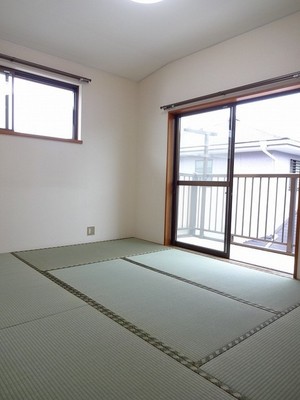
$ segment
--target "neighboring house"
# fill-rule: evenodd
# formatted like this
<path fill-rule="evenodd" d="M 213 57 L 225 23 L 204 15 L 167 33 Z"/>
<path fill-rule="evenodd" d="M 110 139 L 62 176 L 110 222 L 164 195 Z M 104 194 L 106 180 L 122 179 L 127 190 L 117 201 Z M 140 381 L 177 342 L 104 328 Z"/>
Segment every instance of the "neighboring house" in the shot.
<path fill-rule="evenodd" d="M 290 252 L 294 250 L 293 245 L 295 238 L 295 225 L 288 225 L 290 220 L 295 220 L 297 205 L 296 187 L 292 188 L 292 181 L 287 175 L 291 173 L 300 173 L 300 142 L 287 138 L 273 138 L 264 140 L 252 140 L 236 143 L 235 151 L 234 170 L 232 239 L 237 242 L 257 246 L 272 246 L 278 250 Z M 220 143 L 210 145 L 206 142 L 207 148 L 203 146 L 194 147 L 190 146 L 181 148 L 180 163 L 181 179 L 223 180 L 225 176 L 224 166 L 226 165 L 226 145 Z M 189 204 L 189 211 L 178 211 L 187 215 L 195 215 L 197 220 L 196 226 L 204 226 L 204 232 L 215 232 L 216 238 L 223 230 L 222 224 L 214 222 L 214 216 L 208 213 L 204 215 L 205 220 L 201 222 L 199 206 L 200 192 L 182 192 L 179 203 L 181 208 Z M 224 209 L 224 198 L 220 190 L 213 195 L 207 187 L 204 207 L 211 203 L 214 205 L 207 210 Z M 186 221 L 189 226 L 194 223 L 188 219 Z M 193 206 L 197 207 L 196 211 L 191 211 Z M 197 195 L 197 200 L 191 198 Z M 288 246 L 282 243 L 290 242 Z M 293 230 L 289 232 L 292 226 Z"/>
<path fill-rule="evenodd" d="M 300 142 L 287 138 L 282 138 L 278 139 L 271 139 L 263 141 L 256 141 L 244 143 L 236 143 L 235 160 L 235 173 L 240 174 L 251 173 L 263 173 L 267 174 L 280 173 L 288 173 L 299 172 L 300 154 Z"/>
<path fill-rule="evenodd" d="M 300 142 L 287 138 L 249 141 L 247 142 L 237 142 L 235 148 L 234 170 L 236 174 L 259 174 L 290 173 L 299 172 L 300 158 Z M 185 148 L 181 153 L 181 172 L 188 174 L 203 174 L 206 167 L 206 173 L 215 175 L 224 174 L 224 164 L 223 159 L 225 145 L 219 145 L 214 148 L 210 146 L 205 165 L 205 163 L 203 147 L 194 148 Z"/>

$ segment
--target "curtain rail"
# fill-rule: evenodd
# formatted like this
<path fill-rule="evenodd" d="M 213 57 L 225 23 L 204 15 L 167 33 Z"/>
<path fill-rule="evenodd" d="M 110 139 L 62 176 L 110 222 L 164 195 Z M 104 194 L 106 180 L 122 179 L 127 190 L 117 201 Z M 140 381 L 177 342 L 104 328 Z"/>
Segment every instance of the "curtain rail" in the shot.
<path fill-rule="evenodd" d="M 3 59 L 7 61 L 18 63 L 24 65 L 42 70 L 53 73 L 63 76 L 75 79 L 81 81 L 79 82 L 90 83 L 91 79 L 73 74 L 63 71 L 59 70 L 39 64 L 28 61 L 11 56 L 4 54 L 0 53 L 0 59 Z"/>
<path fill-rule="evenodd" d="M 262 88 L 265 86 L 274 84 L 286 81 L 295 79 L 300 78 L 300 71 L 266 80 L 261 81 L 253 83 L 214 93 L 186 100 L 180 102 L 167 104 L 160 107 L 164 111 L 173 109 L 179 107 L 190 105 L 207 100 L 210 100 L 219 97 L 223 97 L 229 95 L 242 95 L 242 92 L 246 92 L 248 90 Z"/>

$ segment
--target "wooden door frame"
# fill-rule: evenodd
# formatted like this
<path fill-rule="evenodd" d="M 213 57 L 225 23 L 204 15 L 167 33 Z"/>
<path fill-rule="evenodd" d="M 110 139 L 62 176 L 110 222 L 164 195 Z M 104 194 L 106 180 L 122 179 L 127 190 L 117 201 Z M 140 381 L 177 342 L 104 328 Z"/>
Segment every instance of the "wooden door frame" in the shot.
<path fill-rule="evenodd" d="M 166 172 L 165 207 L 165 214 L 164 245 L 170 246 L 172 242 L 172 231 L 173 209 L 174 184 L 175 176 L 174 170 L 175 142 L 175 125 L 176 113 L 168 112 L 168 126 L 167 149 L 167 159 Z"/>
<path fill-rule="evenodd" d="M 172 240 L 173 200 L 176 176 L 175 175 L 174 161 L 175 159 L 175 123 L 177 115 L 190 112 L 195 112 L 223 105 L 237 104 L 241 101 L 251 99 L 257 99 L 269 96 L 270 95 L 291 92 L 300 88 L 300 83 L 298 82 L 293 84 L 287 83 L 278 85 L 274 88 L 265 88 L 257 89 L 251 93 L 248 93 L 243 96 L 240 92 L 235 96 L 225 99 L 224 98 L 210 101 L 205 100 L 205 102 L 200 104 L 187 106 L 184 108 L 176 109 L 168 112 L 167 148 L 166 176 L 165 197 L 165 213 L 164 236 L 164 245 L 168 246 L 172 245 Z M 294 260 L 294 270 L 293 277 L 300 280 L 300 257 L 299 253 L 300 247 L 300 212 L 298 211 L 297 217 L 296 238 L 296 242 Z M 298 196 L 299 199 L 298 206 L 299 211 L 300 199 L 300 190 Z"/>

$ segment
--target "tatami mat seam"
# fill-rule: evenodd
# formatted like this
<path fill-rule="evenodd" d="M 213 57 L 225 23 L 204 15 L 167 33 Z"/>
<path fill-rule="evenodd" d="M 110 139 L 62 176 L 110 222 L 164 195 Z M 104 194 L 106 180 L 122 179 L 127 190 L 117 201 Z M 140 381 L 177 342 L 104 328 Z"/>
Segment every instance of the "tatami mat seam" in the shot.
<path fill-rule="evenodd" d="M 83 305 L 71 308 L 53 313 L 51 313 L 35 318 L 26 320 L 19 323 L 14 324 L 5 326 L 1 328 L 0 327 L 0 331 L 4 331 L 4 330 L 20 326 L 40 320 L 42 320 L 46 318 L 51 317 L 65 313 L 71 311 L 85 307 L 88 305 L 84 304 Z"/>
<path fill-rule="evenodd" d="M 43 271 L 55 271 L 65 269 L 82 266 L 87 265 L 95 264 L 105 262 L 121 259 L 123 259 L 123 257 L 112 257 L 110 258 L 102 259 L 97 261 L 87 262 L 82 263 L 78 264 L 70 265 L 57 268 L 48 269 Z M 153 250 L 145 252 L 138 253 L 134 253 L 127 256 L 125 257 L 132 257 L 149 254 L 158 252 L 170 250 L 171 249 L 167 248 L 165 249 Z M 22 261 L 26 262 L 25 260 L 21 259 Z"/>
<path fill-rule="evenodd" d="M 44 272 L 37 267 L 28 261 L 23 259 L 15 252 L 10 253 L 19 260 L 30 267 L 36 271 L 40 273 L 42 273 Z M 42 275 L 44 275 L 43 273 Z"/>
<path fill-rule="evenodd" d="M 231 299 L 239 302 L 253 307 L 258 308 L 264 311 L 270 312 L 274 314 L 280 314 L 281 311 L 275 310 L 264 306 L 260 304 L 257 304 L 230 294 L 210 287 L 183 277 L 164 271 L 158 269 L 136 261 L 132 260 L 126 257 L 130 257 L 132 256 L 127 256 L 122 258 L 123 260 L 131 263 L 135 265 L 149 270 L 180 281 L 191 285 L 214 293 Z"/>
<path fill-rule="evenodd" d="M 125 319 L 78 290 L 69 285 L 57 278 L 53 276 L 47 271 L 42 270 L 23 259 L 17 254 L 11 253 L 17 258 L 41 274 L 57 284 L 109 318 L 164 353 L 186 367 L 236 398 L 247 400 L 244 396 L 237 392 L 221 381 L 201 369 L 203 365 L 252 336 L 290 312 L 300 306 L 300 303 L 295 304 L 282 311 L 278 311 L 241 299 L 237 297 L 176 275 L 168 273 L 132 260 L 128 258 L 135 255 L 123 257 L 117 257 L 101 261 L 106 261 L 120 259 L 130 263 L 152 271 L 181 281 L 208 291 L 227 297 L 231 299 L 266 311 L 276 314 L 271 318 L 225 345 L 198 361 L 192 360 L 168 346 L 159 340 Z M 96 262 L 82 264 L 59 268 L 57 269 L 69 268 L 84 265 L 98 263 Z M 137 254 L 144 254 L 155 253 L 160 250 L 154 250 Z M 168 248 L 162 250 L 170 250 Z"/>
<path fill-rule="evenodd" d="M 88 262 L 63 266 L 56 268 L 43 269 L 42 271 L 53 271 L 70 268 L 87 265 L 116 260 L 118 259 L 122 259 L 123 257 L 118 256 L 116 257 L 109 257 L 104 259 Z M 160 249 L 147 251 L 130 253 L 131 254 L 126 255 L 126 257 L 132 257 L 149 254 L 158 252 L 171 250 L 171 248 L 169 247 L 163 247 Z M 23 258 L 21 254 L 34 251 L 35 250 L 27 250 L 29 251 L 14 252 L 10 253 L 21 261 L 35 268 L 40 271 L 42 270 L 39 267 L 34 265 L 28 261 L 24 258 Z M 87 243 L 83 244 L 71 245 L 72 247 L 75 246 L 82 246 L 92 244 L 90 243 Z M 71 247 L 69 246 L 61 246 L 59 247 L 49 248 L 52 249 L 68 247 Z M 110 240 L 108 241 L 99 242 L 100 243 L 112 242 L 115 240 Z M 127 238 L 123 239 L 116 239 L 121 241 L 122 240 L 129 239 L 131 238 Z M 37 249 L 40 250 L 49 250 L 47 249 Z M 93 244 L 98 243 L 98 242 L 92 242 Z"/>
<path fill-rule="evenodd" d="M 181 364 L 182 365 L 221 389 L 235 398 L 241 400 L 247 400 L 247 398 L 240 393 L 206 372 L 201 370 L 197 363 L 164 343 L 115 313 L 111 310 L 97 302 L 88 296 L 57 278 L 47 271 L 43 271 L 30 263 L 21 259 L 18 255 L 11 253 L 17 258 L 22 260 L 26 264 L 61 287 L 77 297 L 104 315 L 120 325 L 146 342 Z"/>
<path fill-rule="evenodd" d="M 300 303 L 296 303 L 298 304 L 292 306 L 281 312 L 250 330 L 244 334 L 238 337 L 207 356 L 196 362 L 199 368 L 203 366 L 203 365 L 229 350 L 235 346 L 241 343 L 252 336 L 268 326 L 286 315 L 300 306 Z"/>
<path fill-rule="evenodd" d="M 198 363 L 172 348 L 161 341 L 120 316 L 114 312 L 78 290 L 69 285 L 47 272 L 40 272 L 45 276 L 46 276 L 54 282 L 87 303 L 89 305 L 126 329 L 165 354 L 189 369 L 223 390 L 237 399 L 243 400 L 247 400 L 244 396 L 216 378 L 215 377 L 200 369 Z"/>
<path fill-rule="evenodd" d="M 242 342 L 248 338 L 279 319 L 300 306 L 300 303 L 297 303 L 289 307 L 282 311 L 277 311 L 268 308 L 248 301 L 215 289 L 206 286 L 201 284 L 179 276 L 163 271 L 157 269 L 149 266 L 142 263 L 131 260 L 126 257 L 123 257 L 123 261 L 124 260 L 133 264 L 141 267 L 161 274 L 178 280 L 211 292 L 218 294 L 231 299 L 266 311 L 274 313 L 275 315 L 266 321 L 262 323 L 218 349 L 206 356 L 202 358 L 198 361 L 196 361 L 196 365 L 199 367 L 199 371 L 201 371 L 200 367 L 235 346 Z"/>
<path fill-rule="evenodd" d="M 136 239 L 133 237 L 124 237 L 126 238 L 112 239 L 107 240 L 92 242 L 88 242 L 75 244 L 71 244 L 67 245 L 57 246 L 42 248 L 26 250 L 22 250 L 17 252 L 18 253 L 27 253 L 35 251 L 57 249 L 71 247 L 87 246 L 92 244 L 103 243 L 107 243 L 112 242 L 125 240 L 130 239 Z M 11 253 L 14 254 L 14 253 L 15 252 Z"/>

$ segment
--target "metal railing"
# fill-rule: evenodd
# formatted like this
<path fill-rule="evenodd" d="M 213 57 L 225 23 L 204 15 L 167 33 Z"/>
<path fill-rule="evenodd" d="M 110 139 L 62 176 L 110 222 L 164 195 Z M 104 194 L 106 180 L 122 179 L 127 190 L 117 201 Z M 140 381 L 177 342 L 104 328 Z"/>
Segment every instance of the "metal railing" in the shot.
<path fill-rule="evenodd" d="M 232 243 L 278 251 L 288 254 L 294 254 L 295 249 L 296 217 L 298 206 L 299 174 L 239 174 L 234 176 L 233 186 L 231 239 Z M 198 186 L 180 186 L 178 200 L 177 236 L 190 236 L 204 239 L 211 238 L 218 240 L 224 238 L 225 222 L 224 218 L 226 206 L 226 187 Z M 187 181 L 197 181 L 197 176 L 193 174 L 180 174 L 180 180 Z M 209 175 L 209 181 L 225 181 L 225 175 Z"/>

